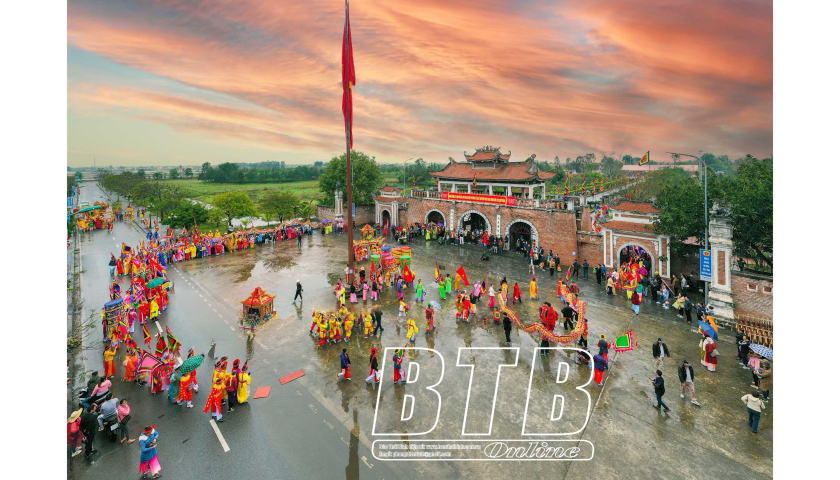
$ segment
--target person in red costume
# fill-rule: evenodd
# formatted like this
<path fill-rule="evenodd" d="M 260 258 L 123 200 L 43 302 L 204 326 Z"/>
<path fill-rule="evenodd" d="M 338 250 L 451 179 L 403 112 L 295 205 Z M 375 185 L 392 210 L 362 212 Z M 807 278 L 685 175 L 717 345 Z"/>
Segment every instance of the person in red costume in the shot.
<path fill-rule="evenodd" d="M 218 377 L 215 382 L 204 409 L 203 412 L 206 413 L 210 412 L 211 417 L 215 418 L 217 422 L 223 422 L 221 405 L 222 395 L 226 390 L 222 377 Z"/>

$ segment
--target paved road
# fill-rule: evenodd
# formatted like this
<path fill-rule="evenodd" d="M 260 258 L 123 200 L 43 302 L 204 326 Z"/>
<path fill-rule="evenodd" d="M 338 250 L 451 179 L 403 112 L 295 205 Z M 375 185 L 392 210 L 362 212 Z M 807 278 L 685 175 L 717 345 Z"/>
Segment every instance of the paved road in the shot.
<path fill-rule="evenodd" d="M 593 280 L 579 281 L 590 321 L 590 349 L 601 332 L 612 340 L 632 327 L 640 344 L 638 351 L 621 355 L 611 366 L 604 389 L 589 384 L 587 391 L 600 399 L 584 432 L 574 437 L 592 441 L 597 449 L 594 462 L 542 462 L 525 464 L 492 462 L 449 463 L 373 461 L 369 451 L 375 392 L 363 383 L 365 359 L 371 346 L 402 346 L 405 342 L 404 319 L 397 319 L 395 293 L 387 290 L 381 301 L 385 332 L 373 340 L 354 335 L 351 342 L 316 350 L 308 332 L 311 311 L 336 308 L 331 286 L 343 274 L 346 237 L 317 235 L 305 238 L 302 249 L 289 242 L 173 265 L 171 275 L 176 287 L 169 310 L 162 315 L 161 326 L 169 325 L 187 349 L 194 344 L 199 352 L 208 352 L 211 341 L 217 342 L 210 356 L 250 359 L 254 380 L 252 390 L 261 385 L 273 386 L 272 396 L 227 415 L 220 429 L 232 451 L 224 453 L 209 424 L 209 415 L 169 405 L 163 396 L 152 397 L 147 390 L 117 382 L 117 395 L 128 395 L 136 413 L 134 434 L 146 423 L 156 422 L 162 434 L 160 457 L 168 476 L 192 478 L 201 474 L 248 475 L 253 477 L 386 478 L 397 476 L 454 478 L 472 475 L 484 478 L 528 478 L 552 475 L 565 478 L 626 476 L 629 468 L 635 477 L 690 478 L 703 474 L 714 477 L 772 478 L 772 405 L 762 416 L 759 436 L 746 429 L 746 413 L 739 396 L 749 392 L 750 373 L 737 367 L 732 338 L 724 335 L 719 345 L 722 355 L 717 373 L 706 372 L 699 364 L 698 335 L 669 311 L 645 302 L 640 316 L 631 315 L 626 297 L 607 297 Z M 526 292 L 529 277 L 523 257 L 509 253 L 481 263 L 475 246 L 453 247 L 421 242 L 413 245 L 413 268 L 426 283 L 431 300 L 440 298 L 428 283 L 437 260 L 450 273 L 463 264 L 471 277 L 487 271 L 490 282 L 518 280 Z M 501 328 L 490 323 L 456 324 L 451 299 L 443 302 L 434 334 L 418 336 L 416 346 L 437 349 L 453 366 L 459 347 L 499 347 L 504 337 Z M 86 234 L 82 244 L 85 300 L 98 309 L 108 295 L 107 260 L 123 241 L 134 246 L 142 234 L 126 224 L 117 224 L 113 238 L 103 231 Z M 513 346 L 521 349 L 519 366 L 501 379 L 494 431 L 502 438 L 519 438 L 526 390 L 522 379 L 528 375 L 536 338 L 517 330 L 512 333 Z M 233 324 L 240 301 L 257 285 L 277 295 L 278 318 L 260 329 L 253 343 L 238 334 Z M 435 438 L 458 438 L 467 394 L 463 369 L 449 368 L 440 389 L 445 400 Z M 72 476 L 108 475 L 136 468 L 140 456 L 137 447 L 105 445 L 98 439 L 102 458 L 89 468 L 77 457 L 70 462 Z M 664 415 L 652 408 L 650 344 L 663 336 L 675 360 L 666 365 L 666 401 L 674 411 Z M 695 365 L 701 408 L 679 398 L 675 363 L 686 357 Z M 354 360 L 354 381 L 335 382 L 338 352 L 345 345 Z M 542 299 L 555 303 L 556 277 L 537 271 Z M 526 300 L 513 308 L 526 324 L 536 321 L 539 302 Z M 212 370 L 209 363 L 198 372 L 202 389 L 195 404 L 202 407 Z M 297 278 L 305 287 L 305 307 L 290 305 Z M 276 378 L 302 368 L 307 376 L 281 387 Z M 536 368 L 549 373 L 557 371 L 557 355 Z M 96 187 L 85 183 L 82 200 L 92 201 Z M 399 401 L 401 394 L 388 383 L 382 390 Z M 385 379 L 391 374 L 389 361 L 380 359 Z M 546 382 L 534 385 L 534 392 L 546 394 Z M 101 369 L 99 354 L 86 363 Z M 478 384 L 488 383 L 487 375 L 476 374 Z M 588 375 L 588 370 L 572 366 L 577 375 Z M 354 309 L 370 307 L 362 301 Z M 488 313 L 483 302 L 478 312 Z"/>
<path fill-rule="evenodd" d="M 352 423 L 355 412 L 349 412 L 349 418 L 339 419 L 298 380 L 281 387 L 277 378 L 296 369 L 266 356 L 262 347 L 246 340 L 233 325 L 236 312 L 216 300 L 179 272 L 177 264 L 170 272 L 176 287 L 168 310 L 161 315 L 159 324 L 164 329 L 168 325 L 184 345 L 184 352 L 192 346 L 210 358 L 226 355 L 232 358 L 248 359 L 253 381 L 252 394 L 258 386 L 272 385 L 272 394 L 266 399 L 254 400 L 224 415 L 225 421 L 218 426 L 230 449 L 229 453 L 224 451 L 209 422 L 210 416 L 201 412 L 207 397 L 213 362 L 207 361 L 198 371 L 199 390 L 193 410 L 169 404 L 164 392 L 152 396 L 147 388 L 115 380 L 114 392 L 118 398 L 127 397 L 132 408 L 132 437 L 137 438 L 143 426 L 154 423 L 161 434 L 159 456 L 166 478 L 385 478 L 400 474 L 401 467 L 374 461 L 369 450 L 358 442 L 359 426 Z M 107 264 L 110 252 L 117 253 L 122 242 L 135 246 L 141 238 L 142 231 L 125 223 L 117 223 L 111 236 L 104 230 L 86 234 L 82 237 L 82 290 L 86 308 L 96 308 L 106 301 L 110 279 Z M 102 436 L 97 436 L 96 447 L 100 452 L 91 464 L 76 456 L 68 461 L 68 478 L 131 478 L 139 465 L 139 449 L 136 442 L 131 445 L 112 444 Z M 102 357 L 97 350 L 85 352 L 86 359 L 77 360 L 77 370 L 102 370 Z M 82 186 L 82 202 L 104 199 L 100 189 L 89 183 Z M 134 335 L 135 341 L 142 345 L 142 331 L 138 329 Z M 156 327 L 153 323 L 149 329 L 154 335 Z M 118 366 L 124 357 L 118 356 Z"/>

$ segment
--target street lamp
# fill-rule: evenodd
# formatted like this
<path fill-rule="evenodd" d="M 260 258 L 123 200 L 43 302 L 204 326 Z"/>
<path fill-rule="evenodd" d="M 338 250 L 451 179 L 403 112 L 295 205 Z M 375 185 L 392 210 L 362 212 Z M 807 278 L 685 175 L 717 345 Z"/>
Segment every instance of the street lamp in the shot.
<path fill-rule="evenodd" d="M 686 156 L 691 157 L 697 160 L 699 164 L 702 164 L 703 168 L 704 194 L 704 224 L 705 236 L 704 249 L 709 250 L 708 221 L 708 204 L 707 181 L 707 167 L 705 162 L 699 157 L 693 155 L 681 153 L 665 152 L 678 157 L 681 156 Z M 705 282 L 704 295 L 704 307 L 708 305 L 709 282 Z"/>
<path fill-rule="evenodd" d="M 403 193 L 405 192 L 406 184 L 406 173 L 405 164 L 410 161 L 411 161 L 415 159 L 411 158 L 409 159 L 408 159 L 403 162 L 404 178 L 404 184 Z"/>

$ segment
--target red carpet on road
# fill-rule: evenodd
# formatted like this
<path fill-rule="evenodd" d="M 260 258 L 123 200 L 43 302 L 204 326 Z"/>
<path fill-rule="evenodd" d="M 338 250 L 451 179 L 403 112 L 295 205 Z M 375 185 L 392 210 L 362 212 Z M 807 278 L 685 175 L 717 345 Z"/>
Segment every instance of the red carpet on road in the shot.
<path fill-rule="evenodd" d="M 259 387 L 256 392 L 254 398 L 256 399 L 261 398 L 268 397 L 270 392 L 271 388 L 270 386 L 262 386 L 264 387 Z"/>
<path fill-rule="evenodd" d="M 299 370 L 295 372 L 287 375 L 279 379 L 281 383 L 283 385 L 292 381 L 305 375 L 303 370 Z"/>

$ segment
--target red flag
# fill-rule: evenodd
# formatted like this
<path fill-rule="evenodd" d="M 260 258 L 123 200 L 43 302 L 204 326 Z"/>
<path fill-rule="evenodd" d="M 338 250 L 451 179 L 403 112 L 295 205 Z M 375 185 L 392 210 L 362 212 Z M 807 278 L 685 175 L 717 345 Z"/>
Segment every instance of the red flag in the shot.
<path fill-rule="evenodd" d="M 342 109 L 344 116 L 346 133 L 350 149 L 353 145 L 352 128 L 352 89 L 356 82 L 352 48 L 352 44 L 349 17 L 349 2 L 346 2 L 346 15 L 342 47 L 342 78 L 343 92 Z"/>
<path fill-rule="evenodd" d="M 456 273 L 463 279 L 466 285 L 470 284 L 463 266 L 460 266 Z"/>

